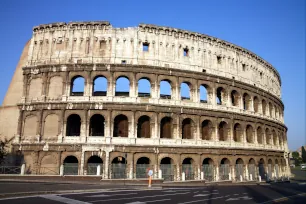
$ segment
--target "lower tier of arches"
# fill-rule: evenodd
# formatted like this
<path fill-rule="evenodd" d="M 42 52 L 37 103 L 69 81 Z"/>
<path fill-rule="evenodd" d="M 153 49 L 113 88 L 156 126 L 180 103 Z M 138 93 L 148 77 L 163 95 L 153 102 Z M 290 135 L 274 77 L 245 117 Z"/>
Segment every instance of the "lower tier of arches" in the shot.
<path fill-rule="evenodd" d="M 148 173 L 151 169 L 153 173 L 153 178 L 158 178 L 170 181 L 199 180 L 214 181 L 224 181 L 228 180 L 237 181 L 252 181 L 278 178 L 290 176 L 290 169 L 288 163 L 288 155 L 284 152 L 249 150 L 227 149 L 180 148 L 127 146 L 96 146 L 80 145 L 42 146 L 29 144 L 21 147 L 19 151 L 19 145 L 14 146 L 18 155 L 22 155 L 26 174 L 53 175 L 92 175 L 99 176 L 103 179 L 144 179 L 148 178 Z"/>

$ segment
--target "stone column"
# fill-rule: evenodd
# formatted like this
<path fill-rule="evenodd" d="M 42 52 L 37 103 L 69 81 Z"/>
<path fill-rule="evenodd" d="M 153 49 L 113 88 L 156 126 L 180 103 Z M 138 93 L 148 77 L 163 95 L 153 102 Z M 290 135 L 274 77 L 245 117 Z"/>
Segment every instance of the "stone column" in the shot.
<path fill-rule="evenodd" d="M 80 169 L 79 175 L 84 175 L 84 163 L 85 151 L 82 150 L 81 156 Z"/>
<path fill-rule="evenodd" d="M 213 106 L 216 106 L 217 105 L 216 98 L 216 88 L 214 87 L 210 88 L 212 89 L 212 95 L 211 93 L 212 97 L 213 98 L 208 97 L 212 100 L 210 101 Z"/>
<path fill-rule="evenodd" d="M 216 177 L 216 181 L 219 181 L 219 165 L 216 165 L 215 169 L 216 171 L 216 175 L 215 173 Z"/>
<path fill-rule="evenodd" d="M 107 82 L 107 96 L 109 96 L 109 97 L 113 96 L 114 82 L 113 76 L 113 72 L 110 72 L 110 74 L 109 78 Z"/>
<path fill-rule="evenodd" d="M 219 127 L 218 124 L 218 122 L 215 126 L 215 136 L 214 141 L 217 142 L 219 141 L 218 128 Z"/>
<path fill-rule="evenodd" d="M 109 161 L 110 163 L 109 159 L 110 151 L 105 151 L 105 155 L 104 170 L 104 179 L 109 179 Z"/>
<path fill-rule="evenodd" d="M 159 98 L 159 94 L 158 96 L 159 92 L 159 89 L 158 78 L 156 74 L 154 78 L 154 83 L 152 83 L 151 91 L 152 95 L 151 97 L 156 99 Z"/>
<path fill-rule="evenodd" d="M 174 83 L 173 81 L 173 86 L 175 86 L 171 89 L 174 90 L 175 93 L 172 95 L 174 95 L 173 99 L 178 100 L 180 100 L 180 86 L 179 82 L 178 77 L 176 77 Z"/>
<path fill-rule="evenodd" d="M 132 76 L 133 77 L 129 80 L 131 80 L 130 91 L 130 97 L 137 97 L 138 93 L 137 95 L 137 88 L 136 83 L 137 85 L 136 78 L 136 73 L 133 73 Z"/>
<path fill-rule="evenodd" d="M 153 114 L 155 115 L 154 120 L 154 125 L 155 133 L 153 137 L 156 138 L 160 138 L 159 123 L 159 114 L 157 113 Z"/>

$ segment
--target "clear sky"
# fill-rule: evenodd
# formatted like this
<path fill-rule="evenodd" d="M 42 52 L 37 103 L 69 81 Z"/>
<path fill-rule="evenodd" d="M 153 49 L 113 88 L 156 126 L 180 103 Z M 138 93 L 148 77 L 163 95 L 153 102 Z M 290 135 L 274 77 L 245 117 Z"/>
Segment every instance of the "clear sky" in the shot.
<path fill-rule="evenodd" d="M 108 20 L 114 27 L 132 27 L 142 23 L 154 24 L 179 28 L 210 35 L 223 39 L 248 49 L 257 54 L 269 62 L 279 71 L 282 81 L 282 99 L 285 105 L 285 122 L 288 128 L 289 149 L 294 150 L 306 143 L 305 124 L 305 16 L 306 5 L 304 0 L 223 0 L 215 1 L 195 0 L 191 1 L 175 0 L 155 0 L 149 1 L 141 0 L 137 1 L 131 0 L 89 0 L 85 1 L 67 0 L 38 1 L 30 0 L 0 0 L 0 37 L 1 41 L 0 58 L 0 102 L 2 102 L 25 43 L 31 38 L 33 26 L 54 22 Z"/>

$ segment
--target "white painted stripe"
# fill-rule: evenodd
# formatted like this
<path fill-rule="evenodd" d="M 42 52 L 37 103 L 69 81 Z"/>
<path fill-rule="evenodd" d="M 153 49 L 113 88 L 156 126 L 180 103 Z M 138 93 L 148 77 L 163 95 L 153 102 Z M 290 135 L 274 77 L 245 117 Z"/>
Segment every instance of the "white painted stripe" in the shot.
<path fill-rule="evenodd" d="M 201 202 L 211 200 L 222 198 L 224 197 L 222 195 L 221 197 L 217 197 L 208 199 L 199 200 L 191 201 L 180 203 L 178 204 L 183 204 L 192 203 Z"/>
<path fill-rule="evenodd" d="M 165 194 L 161 195 L 143 196 L 137 197 L 121 198 L 115 199 L 99 200 L 89 201 L 93 203 L 96 202 L 100 202 L 104 201 L 105 202 L 109 201 L 122 200 L 137 199 L 149 198 L 156 197 L 172 196 L 173 195 L 187 194 L 190 192 L 186 192 L 184 193 Z"/>
<path fill-rule="evenodd" d="M 140 202 L 142 201 L 129 202 L 131 203 L 124 203 L 127 204 L 143 204 L 148 203 L 159 202 L 171 200 L 172 199 L 162 199 L 160 200 L 155 200 Z"/>
<path fill-rule="evenodd" d="M 38 196 L 49 200 L 51 200 L 61 202 L 67 204 L 89 204 L 91 203 L 76 200 L 63 197 L 55 195 L 44 195 L 42 196 Z"/>
<path fill-rule="evenodd" d="M 302 193 L 298 194 L 290 196 L 284 197 L 280 197 L 275 199 L 260 203 L 261 204 L 274 203 L 280 200 L 286 199 L 287 200 L 289 198 L 301 196 L 306 196 L 306 193 Z"/>
<path fill-rule="evenodd" d="M 87 197 L 93 198 L 98 197 L 109 197 L 114 196 L 129 195 L 133 195 L 138 193 L 125 193 L 123 194 L 100 194 L 88 196 L 84 196 Z"/>

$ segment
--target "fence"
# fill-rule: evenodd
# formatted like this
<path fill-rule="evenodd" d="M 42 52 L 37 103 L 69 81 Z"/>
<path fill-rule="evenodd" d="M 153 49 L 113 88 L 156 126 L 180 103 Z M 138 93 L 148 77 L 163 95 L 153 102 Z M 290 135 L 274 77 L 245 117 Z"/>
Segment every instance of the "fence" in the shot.
<path fill-rule="evenodd" d="M 252 175 L 252 179 L 251 178 L 250 176 L 249 180 L 256 180 L 257 180 L 256 171 L 256 169 L 255 164 L 250 164 L 249 163 L 248 168 L 249 175 Z"/>
<path fill-rule="evenodd" d="M 265 168 L 263 164 L 259 164 L 259 174 L 261 177 L 261 179 L 265 180 L 266 179 L 266 175 Z"/>
<path fill-rule="evenodd" d="M 195 179 L 195 175 L 194 168 L 191 164 L 182 164 L 182 172 L 186 173 L 185 174 L 185 180 L 193 180 Z"/>
<path fill-rule="evenodd" d="M 175 176 L 175 173 L 174 172 L 176 168 L 176 166 L 171 164 L 160 164 L 160 168 L 162 172 L 162 178 L 166 181 L 173 181 Z"/>
<path fill-rule="evenodd" d="M 202 166 L 202 171 L 204 175 L 204 179 L 208 181 L 213 181 L 215 180 L 214 175 L 214 167 L 213 165 L 205 164 L 203 165 Z"/>
<path fill-rule="evenodd" d="M 20 174 L 21 172 L 21 166 L 0 166 L 0 174 Z"/>
<path fill-rule="evenodd" d="M 46 167 L 42 166 L 38 168 L 36 172 L 36 174 L 43 175 L 59 175 L 59 167 Z"/>
<path fill-rule="evenodd" d="M 272 179 L 272 164 L 268 164 L 268 179 Z"/>
<path fill-rule="evenodd" d="M 235 167 L 235 179 L 236 181 L 240 181 L 240 177 L 242 177 L 243 180 L 244 178 L 244 165 L 242 164 L 236 164 Z"/>
<path fill-rule="evenodd" d="M 110 176 L 111 174 L 111 179 L 125 179 L 127 176 L 127 165 L 125 164 L 120 163 L 116 164 L 111 164 L 111 169 L 110 169 L 111 171 Z"/>
<path fill-rule="evenodd" d="M 278 178 L 279 178 L 279 168 L 278 164 L 275 164 L 275 177 Z"/>
<path fill-rule="evenodd" d="M 222 164 L 220 165 L 219 174 L 220 180 L 229 180 L 230 168 L 229 164 Z"/>
<path fill-rule="evenodd" d="M 103 172 L 103 164 L 101 163 L 88 163 L 87 166 L 87 175 L 98 175 L 98 173 L 99 173 L 100 176 Z M 98 168 L 100 168 L 99 171 L 99 172 L 98 172 Z"/>
<path fill-rule="evenodd" d="M 147 176 L 149 169 L 153 170 L 152 165 L 146 164 L 137 164 L 136 167 L 136 178 L 148 178 L 148 174 Z"/>
<path fill-rule="evenodd" d="M 76 164 L 71 163 L 68 163 L 64 164 L 64 175 L 78 175 L 78 166 L 77 162 Z"/>

